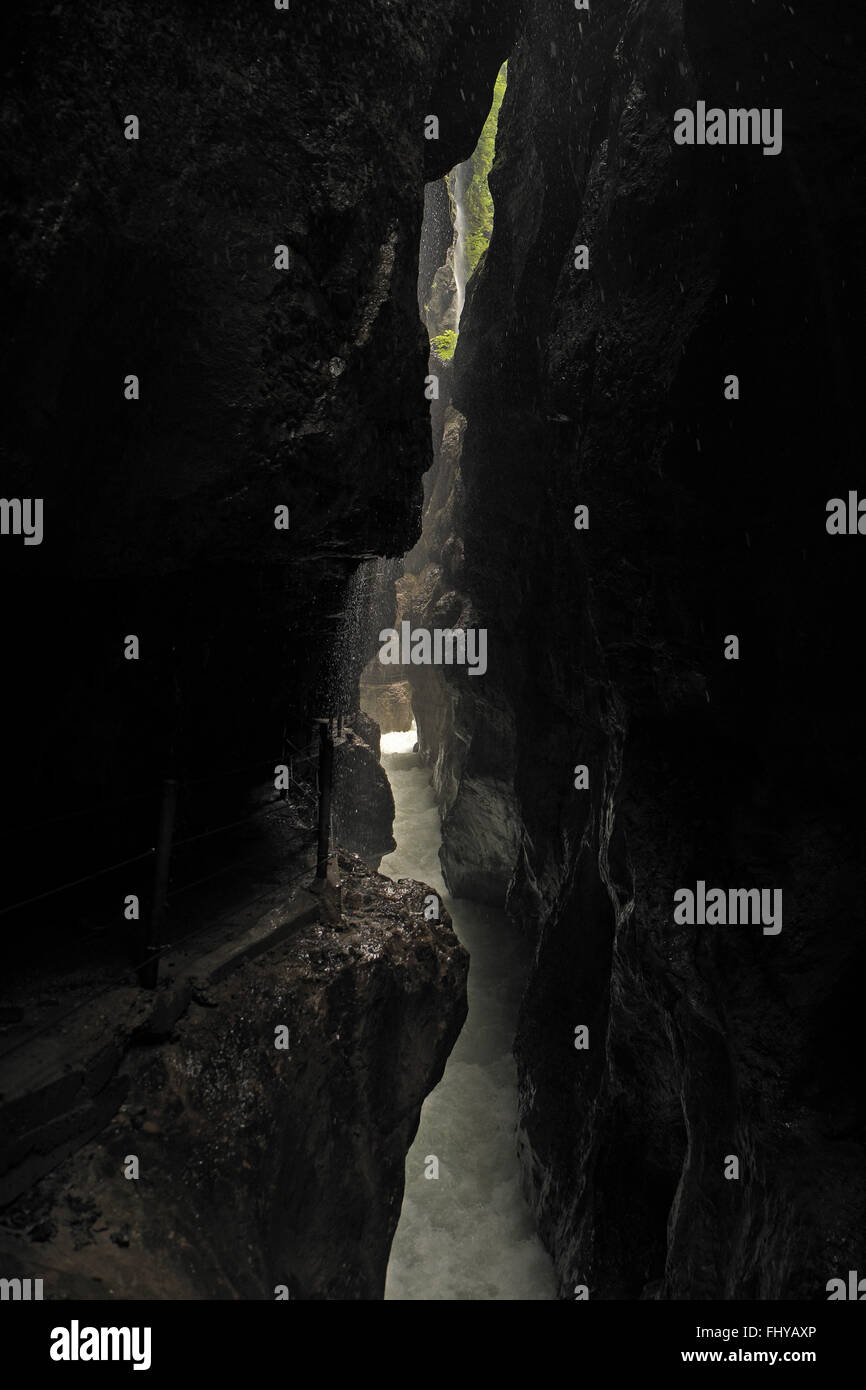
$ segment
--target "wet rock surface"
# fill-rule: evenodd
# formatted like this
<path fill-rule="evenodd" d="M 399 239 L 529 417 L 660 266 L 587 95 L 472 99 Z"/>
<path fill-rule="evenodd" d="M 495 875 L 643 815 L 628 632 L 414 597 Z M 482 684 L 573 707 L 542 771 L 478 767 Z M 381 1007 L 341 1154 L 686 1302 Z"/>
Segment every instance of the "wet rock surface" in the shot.
<path fill-rule="evenodd" d="M 179 1019 L 170 1038 L 143 1046 L 129 1059 L 127 1099 L 98 1143 L 89 1144 L 3 1213 L 0 1242 L 6 1276 L 42 1277 L 47 1298 L 274 1299 L 276 1286 L 285 1284 L 292 1299 L 381 1299 L 388 1254 L 402 1199 L 405 1155 L 416 1131 L 422 1100 L 439 1079 L 465 1016 L 468 960 L 444 911 L 441 923 L 424 921 L 425 886 L 404 879 L 397 886 L 346 853 L 338 859 L 344 917 L 338 929 L 315 923 L 214 986 Z M 123 1177 L 130 1154 L 139 1158 L 140 1178 Z M 275 1048 L 276 1028 L 286 1026 L 288 1048 Z"/>
<path fill-rule="evenodd" d="M 378 869 L 381 858 L 397 847 L 392 832 L 394 813 L 394 801 L 387 775 L 379 761 L 379 729 L 373 720 L 363 715 L 354 715 L 344 729 L 344 736 L 336 741 L 334 751 L 333 829 L 335 843 L 357 855 L 374 870 Z"/>
<path fill-rule="evenodd" d="M 404 732 L 411 729 L 413 720 L 412 695 L 411 687 L 408 681 L 390 682 L 384 684 L 372 682 L 371 677 L 379 677 L 378 659 L 374 658 L 363 673 L 364 681 L 361 689 L 362 701 L 365 709 L 381 728 L 390 732 Z"/>

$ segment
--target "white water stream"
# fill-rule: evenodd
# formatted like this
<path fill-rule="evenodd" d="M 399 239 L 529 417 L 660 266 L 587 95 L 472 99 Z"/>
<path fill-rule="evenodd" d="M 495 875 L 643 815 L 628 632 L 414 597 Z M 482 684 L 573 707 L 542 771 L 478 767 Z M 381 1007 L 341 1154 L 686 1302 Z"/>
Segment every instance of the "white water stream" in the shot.
<path fill-rule="evenodd" d="M 456 290 L 456 319 L 458 328 L 465 300 L 467 274 L 466 220 L 464 205 L 466 186 L 471 178 L 471 160 L 455 168 L 451 182 L 452 195 L 454 199 L 454 212 L 455 238 L 453 257 L 453 266 Z"/>
<path fill-rule="evenodd" d="M 428 770 L 411 751 L 418 734 L 393 733 L 382 736 L 382 760 L 394 791 L 396 851 L 383 859 L 379 870 L 393 878 L 408 877 L 424 882 L 441 895 L 459 938 L 470 953 L 469 1014 L 441 1081 L 424 1103 L 417 1137 L 407 1157 L 405 1195 L 388 1268 L 385 1297 L 391 1300 L 543 1300 L 556 1298 L 552 1265 L 538 1238 L 520 1190 L 518 1161 L 515 1154 L 516 1074 L 511 1048 L 527 962 L 525 945 L 502 913 L 466 900 L 454 900 L 447 894 L 439 866 L 440 826 Z M 439 1159 L 439 1179 L 425 1177 L 428 1155 Z"/>

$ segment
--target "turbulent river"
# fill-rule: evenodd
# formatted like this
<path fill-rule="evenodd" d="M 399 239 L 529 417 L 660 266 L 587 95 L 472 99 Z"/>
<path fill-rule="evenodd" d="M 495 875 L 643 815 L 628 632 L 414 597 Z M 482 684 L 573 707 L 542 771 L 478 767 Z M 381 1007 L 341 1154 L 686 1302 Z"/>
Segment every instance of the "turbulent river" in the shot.
<path fill-rule="evenodd" d="M 556 1298 L 552 1265 L 539 1241 L 520 1190 L 518 1162 L 515 1153 L 516 1075 L 511 1046 L 527 962 L 525 945 L 501 912 L 447 895 L 439 866 L 439 818 L 428 771 L 412 751 L 416 733 L 390 733 L 382 737 L 382 760 L 393 789 L 396 808 L 394 835 L 398 849 L 383 859 L 380 871 L 392 878 L 410 877 L 430 885 L 442 898 L 460 940 L 470 953 L 469 1014 L 441 1081 L 424 1103 L 418 1134 L 406 1160 L 406 1192 L 389 1262 L 385 1298 L 393 1300 L 540 1300 Z M 439 1159 L 439 1179 L 425 1177 L 428 1155 Z"/>

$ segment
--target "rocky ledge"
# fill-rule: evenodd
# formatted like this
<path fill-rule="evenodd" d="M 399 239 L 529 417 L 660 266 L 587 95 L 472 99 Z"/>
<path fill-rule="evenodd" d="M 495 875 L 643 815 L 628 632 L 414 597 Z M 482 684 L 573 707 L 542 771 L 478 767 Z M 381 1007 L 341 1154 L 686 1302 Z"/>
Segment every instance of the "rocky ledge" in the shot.
<path fill-rule="evenodd" d="M 405 1156 L 416 1132 L 422 1101 L 439 1080 L 465 1017 L 468 961 L 444 910 L 439 923 L 424 920 L 424 886 L 404 879 L 398 885 L 371 871 L 352 854 L 339 853 L 343 922 L 306 924 L 269 953 L 248 962 L 206 992 L 197 991 L 168 1040 L 142 1044 L 126 1055 L 130 1083 L 125 1102 L 106 1130 L 5 1211 L 0 1237 L 4 1276 L 42 1278 L 48 1299 L 273 1299 L 281 1285 L 292 1299 L 382 1299 L 391 1240 L 401 1209 Z M 127 1178 L 135 1158 L 139 1176 Z"/>

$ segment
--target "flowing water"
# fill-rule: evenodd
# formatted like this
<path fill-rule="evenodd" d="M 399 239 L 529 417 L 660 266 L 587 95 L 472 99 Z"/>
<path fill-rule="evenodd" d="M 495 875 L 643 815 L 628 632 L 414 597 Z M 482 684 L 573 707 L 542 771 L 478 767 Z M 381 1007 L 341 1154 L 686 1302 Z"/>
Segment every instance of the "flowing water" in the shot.
<path fill-rule="evenodd" d="M 514 1138 L 517 1097 L 515 1065 L 511 1053 L 517 1011 L 528 962 L 525 945 L 502 912 L 447 895 L 439 864 L 440 826 L 429 771 L 411 751 L 418 734 L 413 731 L 382 736 L 382 760 L 394 791 L 396 850 L 382 860 L 380 871 L 393 878 L 410 877 L 430 885 L 442 897 L 459 938 L 470 953 L 469 1015 L 449 1060 L 441 1083 L 424 1102 L 418 1134 L 407 1156 L 405 1195 L 388 1268 L 385 1297 L 391 1300 L 540 1300 L 556 1298 L 552 1265 L 539 1240 L 521 1193 Z M 425 1177 L 428 1155 L 439 1159 L 439 1179 Z"/>
<path fill-rule="evenodd" d="M 456 167 L 453 173 L 451 183 L 452 195 L 454 199 L 454 216 L 455 238 L 453 264 L 456 292 L 456 316 L 458 328 L 465 300 L 467 271 L 466 221 L 464 203 L 466 189 L 471 177 L 471 160 Z"/>
<path fill-rule="evenodd" d="M 375 635 L 382 625 L 378 618 L 389 616 L 393 605 L 393 584 L 396 576 L 402 573 L 402 560 L 376 557 L 360 564 L 346 585 L 342 612 L 337 616 L 338 622 L 333 641 L 326 685 L 326 714 L 345 713 L 353 707 L 355 686 L 363 666 L 376 645 Z"/>

